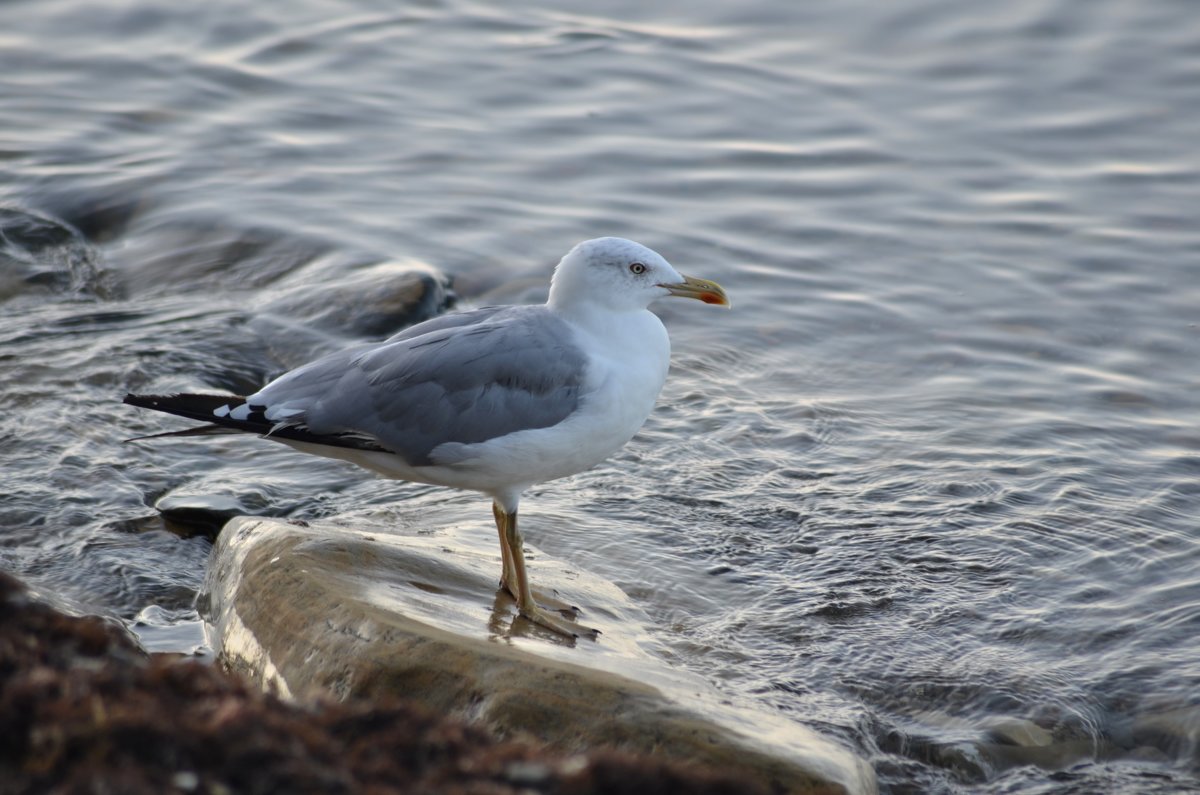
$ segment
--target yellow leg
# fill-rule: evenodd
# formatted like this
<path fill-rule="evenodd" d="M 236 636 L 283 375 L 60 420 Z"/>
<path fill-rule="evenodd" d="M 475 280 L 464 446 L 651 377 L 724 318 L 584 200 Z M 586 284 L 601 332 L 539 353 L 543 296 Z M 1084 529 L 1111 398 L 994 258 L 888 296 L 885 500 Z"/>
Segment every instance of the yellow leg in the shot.
<path fill-rule="evenodd" d="M 528 579 L 523 552 L 523 540 L 518 528 L 516 512 L 508 513 L 494 505 L 498 526 L 501 530 L 502 544 L 502 554 L 506 553 L 506 563 L 511 560 L 511 578 L 506 571 L 507 590 L 514 595 L 521 615 L 534 623 L 570 637 L 584 636 L 594 638 L 599 634 L 598 630 L 588 628 L 544 610 L 536 601 Z"/>
<path fill-rule="evenodd" d="M 513 557 L 509 546 L 504 512 L 497 503 L 493 502 L 493 512 L 499 536 L 502 558 L 502 575 L 500 581 L 500 587 L 516 599 L 518 595 L 516 589 L 516 577 L 513 570 Z"/>

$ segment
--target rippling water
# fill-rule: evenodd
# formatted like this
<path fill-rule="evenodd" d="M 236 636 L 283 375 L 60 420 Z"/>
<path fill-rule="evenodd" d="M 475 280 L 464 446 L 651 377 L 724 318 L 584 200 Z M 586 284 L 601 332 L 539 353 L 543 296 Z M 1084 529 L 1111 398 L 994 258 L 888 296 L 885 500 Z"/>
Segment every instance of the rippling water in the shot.
<path fill-rule="evenodd" d="M 735 311 L 663 304 L 677 355 L 662 403 L 638 439 L 604 467 L 533 492 L 525 525 L 532 544 L 614 580 L 655 615 L 675 657 L 731 693 L 812 725 L 872 759 L 886 792 L 1177 792 L 1200 787 L 1200 151 L 1200 18 L 1185 0 L 864 3 L 615 4 L 535 4 L 304 2 L 273 7 L 47 1 L 6 3 L 0 33 L 0 395 L 3 456 L 0 563 L 67 605 L 139 621 L 160 648 L 187 648 L 208 543 L 164 533 L 152 507 L 162 495 L 216 495 L 252 512 L 312 518 L 396 503 L 424 508 L 429 522 L 477 523 L 492 538 L 482 498 L 386 481 L 252 440 L 186 441 L 133 450 L 122 438 L 174 426 L 119 405 L 125 390 L 245 389 L 322 351 L 375 332 L 339 323 L 343 315 L 289 310 L 354 273 L 383 273 L 391 260 L 422 260 L 453 276 L 460 305 L 539 298 L 553 261 L 578 240 L 607 233 L 635 238 L 730 290 Z"/>

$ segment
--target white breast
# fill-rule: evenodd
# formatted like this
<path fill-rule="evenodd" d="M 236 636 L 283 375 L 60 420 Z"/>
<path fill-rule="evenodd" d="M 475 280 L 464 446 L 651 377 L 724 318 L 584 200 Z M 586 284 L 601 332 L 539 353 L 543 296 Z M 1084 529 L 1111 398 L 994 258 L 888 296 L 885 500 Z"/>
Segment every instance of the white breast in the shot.
<path fill-rule="evenodd" d="M 603 461 L 632 438 L 641 427 L 656 402 L 669 368 L 670 347 L 668 335 L 659 318 L 647 310 L 606 316 L 613 322 L 594 323 L 572 322 L 579 346 L 588 352 L 588 368 L 579 408 L 565 421 L 549 428 L 515 432 L 480 444 L 446 446 L 446 451 L 435 450 L 431 457 L 439 464 L 438 482 L 459 481 L 466 487 L 484 491 L 507 491 L 581 472 Z"/>

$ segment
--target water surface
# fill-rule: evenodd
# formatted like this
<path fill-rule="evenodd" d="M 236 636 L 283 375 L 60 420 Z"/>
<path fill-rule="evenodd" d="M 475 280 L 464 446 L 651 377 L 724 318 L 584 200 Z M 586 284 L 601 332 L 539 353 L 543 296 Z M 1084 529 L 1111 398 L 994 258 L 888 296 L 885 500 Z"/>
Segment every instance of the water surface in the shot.
<path fill-rule="evenodd" d="M 392 262 L 424 262 L 453 277 L 460 306 L 541 299 L 553 262 L 579 239 L 613 233 L 655 247 L 681 269 L 725 284 L 735 311 L 669 301 L 660 306 L 676 351 L 669 385 L 642 434 L 610 462 L 581 476 L 535 488 L 523 507 L 530 543 L 615 582 L 658 618 L 658 633 L 676 662 L 746 702 L 812 726 L 871 759 L 886 792 L 1177 792 L 1200 787 L 1200 391 L 1200 153 L 1200 19 L 1185 0 L 846 3 L 576 4 L 302 2 L 273 7 L 45 1 L 6 3 L 0 39 L 0 222 L 0 437 L 4 444 L 0 563 L 64 605 L 138 621 L 158 648 L 189 649 L 208 542 L 166 533 L 152 505 L 162 496 L 222 498 L 250 512 L 310 519 L 375 508 L 494 536 L 484 498 L 388 481 L 248 438 L 122 446 L 125 437 L 181 426 L 119 405 L 125 390 L 247 390 L 314 355 L 370 334 L 294 308 L 301 297 Z"/>

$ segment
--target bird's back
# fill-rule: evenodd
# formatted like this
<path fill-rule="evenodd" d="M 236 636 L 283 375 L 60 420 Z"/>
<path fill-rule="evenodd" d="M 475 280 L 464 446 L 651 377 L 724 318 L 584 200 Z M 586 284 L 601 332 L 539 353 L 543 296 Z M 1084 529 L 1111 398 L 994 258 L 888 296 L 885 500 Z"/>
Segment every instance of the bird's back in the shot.
<path fill-rule="evenodd" d="M 561 422 L 576 409 L 588 359 L 575 345 L 570 325 L 541 306 L 517 306 L 478 310 L 428 321 L 381 343 L 327 356 L 282 376 L 246 400 L 251 410 L 261 410 L 268 419 L 293 426 L 302 425 L 316 435 L 352 432 L 370 436 L 414 467 L 431 464 L 430 453 L 443 443 L 474 444 L 517 431 L 548 427 Z"/>

